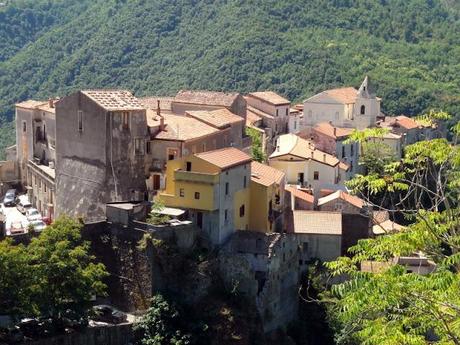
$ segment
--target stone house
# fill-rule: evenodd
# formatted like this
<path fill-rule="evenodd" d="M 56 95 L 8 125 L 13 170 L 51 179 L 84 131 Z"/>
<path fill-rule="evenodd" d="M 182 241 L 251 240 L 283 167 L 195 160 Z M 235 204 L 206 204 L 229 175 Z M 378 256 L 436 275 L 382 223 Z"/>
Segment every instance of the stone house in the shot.
<path fill-rule="evenodd" d="M 19 177 L 22 185 L 26 188 L 30 202 L 40 211 L 43 216 L 50 219 L 54 219 L 56 194 L 55 181 L 56 149 L 56 110 L 55 108 L 56 100 L 51 99 L 48 101 L 38 101 L 30 100 L 16 104 L 16 159 L 19 169 Z"/>
<path fill-rule="evenodd" d="M 341 212 L 347 214 L 361 214 L 365 215 L 369 214 L 369 209 L 366 205 L 365 201 L 358 197 L 347 193 L 341 190 L 338 190 L 331 194 L 318 199 L 317 206 L 318 211 L 337 212 Z"/>
<path fill-rule="evenodd" d="M 267 234 L 249 231 L 240 231 L 235 233 L 219 254 L 219 261 L 221 274 L 228 289 L 235 289 L 255 302 L 264 326 L 264 331 L 268 333 L 286 325 L 297 318 L 299 300 L 298 295 L 299 273 L 298 261 L 299 257 L 298 242 L 294 236 L 286 234 Z"/>
<path fill-rule="evenodd" d="M 285 201 L 284 191 L 285 181 L 285 176 L 283 172 L 261 163 L 253 161 L 251 164 L 250 202 L 250 207 L 249 230 L 269 233 L 275 231 L 280 233 L 283 229 L 283 214 L 285 207 L 284 201 Z"/>
<path fill-rule="evenodd" d="M 266 153 L 270 154 L 273 152 L 276 139 L 278 135 L 288 133 L 289 129 L 288 127 L 290 110 L 290 101 L 274 92 L 270 91 L 266 91 L 262 92 L 256 92 L 250 93 L 245 97 L 247 104 L 248 114 L 251 114 L 251 117 L 256 117 L 261 119 L 257 122 L 257 126 L 265 131 L 266 135 Z"/>
<path fill-rule="evenodd" d="M 236 148 L 225 148 L 206 152 L 198 153 L 167 162 L 166 189 L 158 195 L 166 206 L 188 210 L 194 224 L 204 232 L 215 246 L 223 245 L 236 230 L 248 230 L 249 226 L 250 199 L 251 157 Z"/>
<path fill-rule="evenodd" d="M 327 90 L 315 95 L 304 101 L 303 114 L 303 122 L 302 127 L 310 127 L 323 122 L 331 122 L 335 126 L 362 129 L 375 126 L 376 121 L 381 112 L 380 107 L 381 99 L 376 96 L 372 85 L 367 75 L 358 90 L 352 87 L 349 87 Z"/>
<path fill-rule="evenodd" d="M 246 120 L 246 101 L 242 95 L 238 93 L 228 93 L 212 91 L 204 91 L 180 90 L 171 102 L 171 110 L 174 114 L 185 115 L 185 111 L 204 110 L 216 110 L 224 108 Z"/>
<path fill-rule="evenodd" d="M 316 149 L 312 143 L 293 134 L 286 134 L 280 136 L 277 141 L 276 150 L 269 156 L 269 165 L 285 173 L 287 183 L 301 186 L 316 190 L 327 188 L 335 190 L 344 188 L 344 183 L 347 178 L 347 173 L 349 166 L 332 155 L 323 151 Z"/>
<path fill-rule="evenodd" d="M 149 138 L 147 124 L 146 109 L 129 91 L 119 90 L 86 90 L 76 92 L 59 100 L 56 104 L 56 141 L 58 149 L 56 159 L 56 213 L 82 217 L 87 221 L 95 221 L 105 218 L 105 205 L 110 202 L 144 200 L 146 192 L 145 174 L 144 174 L 146 142 Z"/>

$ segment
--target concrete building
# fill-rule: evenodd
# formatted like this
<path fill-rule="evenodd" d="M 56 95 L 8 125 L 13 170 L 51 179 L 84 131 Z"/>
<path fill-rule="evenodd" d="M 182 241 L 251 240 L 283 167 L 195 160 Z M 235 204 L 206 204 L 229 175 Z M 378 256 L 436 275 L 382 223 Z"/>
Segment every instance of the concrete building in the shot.
<path fill-rule="evenodd" d="M 129 91 L 119 90 L 88 90 L 77 92 L 63 98 L 56 103 L 56 146 L 57 150 L 56 161 L 56 213 L 82 217 L 87 221 L 93 221 L 105 218 L 105 205 L 110 202 L 144 200 L 146 191 L 145 172 L 144 173 L 146 142 L 149 137 L 147 127 L 146 109 Z"/>
<path fill-rule="evenodd" d="M 283 214 L 285 207 L 284 201 L 285 201 L 284 191 L 285 181 L 285 176 L 283 172 L 258 162 L 251 162 L 251 169 L 250 198 L 250 207 L 249 230 L 268 233 L 275 231 L 280 233 L 283 229 Z"/>
<path fill-rule="evenodd" d="M 276 149 L 269 158 L 269 165 L 285 173 L 287 183 L 297 185 L 299 185 L 317 190 L 324 188 L 329 188 L 333 190 L 343 189 L 347 177 L 347 173 L 349 166 L 330 154 L 316 149 L 312 143 L 301 138 L 293 134 L 286 134 L 280 136 L 277 141 Z"/>
<path fill-rule="evenodd" d="M 203 110 L 218 110 L 224 108 L 246 120 L 246 101 L 242 95 L 238 93 L 229 93 L 210 91 L 204 91 L 180 90 L 171 102 L 171 110 L 174 114 L 185 115 L 186 111 Z"/>
<path fill-rule="evenodd" d="M 296 236 L 301 247 L 301 263 L 305 269 L 307 263 L 313 260 L 318 259 L 324 262 L 331 261 L 348 254 L 348 249 L 357 243 L 357 240 L 370 237 L 370 221 L 369 217 L 357 214 L 346 214 L 341 212 L 299 211 L 294 210 L 293 213 L 293 229 L 288 229 L 288 233 L 292 233 Z"/>
<path fill-rule="evenodd" d="M 261 121 L 253 121 L 253 125 L 263 130 L 266 135 L 266 143 L 265 148 L 268 155 L 273 152 L 276 140 L 279 134 L 287 134 L 289 130 L 288 126 L 290 110 L 290 101 L 272 91 L 265 91 L 263 92 L 257 92 L 249 93 L 245 98 L 247 102 L 248 115 L 253 119 L 259 118 Z"/>
<path fill-rule="evenodd" d="M 222 245 L 237 230 L 249 230 L 250 194 L 249 186 L 251 175 L 251 157 L 236 148 L 225 148 L 217 150 L 196 154 L 169 161 L 167 165 L 166 188 L 159 196 L 167 207 L 175 207 L 189 210 L 193 222 L 208 235 L 213 245 Z"/>
<path fill-rule="evenodd" d="M 335 126 L 362 129 L 375 126 L 378 116 L 380 116 L 380 107 L 381 99 L 376 96 L 369 78 L 367 75 L 358 90 L 352 87 L 342 88 L 327 90 L 315 95 L 304 101 L 303 116 L 303 120 L 302 127 L 310 127 L 323 122 L 331 122 Z"/>
<path fill-rule="evenodd" d="M 266 333 L 271 332 L 286 325 L 297 318 L 299 299 L 298 295 L 299 277 L 299 270 L 298 261 L 299 257 L 298 242 L 294 236 L 285 234 L 267 234 L 249 231 L 242 231 L 234 234 L 229 242 L 224 247 L 219 256 L 220 271 L 225 284 L 230 289 L 235 289 L 240 293 L 255 301 Z"/>
<path fill-rule="evenodd" d="M 19 178 L 21 183 L 27 190 L 29 198 L 33 206 L 41 212 L 43 216 L 50 219 L 54 219 L 56 194 L 55 181 L 56 149 L 56 121 L 55 108 L 56 100 L 51 99 L 48 101 L 38 101 L 30 100 L 16 104 L 16 160 L 19 170 Z"/>

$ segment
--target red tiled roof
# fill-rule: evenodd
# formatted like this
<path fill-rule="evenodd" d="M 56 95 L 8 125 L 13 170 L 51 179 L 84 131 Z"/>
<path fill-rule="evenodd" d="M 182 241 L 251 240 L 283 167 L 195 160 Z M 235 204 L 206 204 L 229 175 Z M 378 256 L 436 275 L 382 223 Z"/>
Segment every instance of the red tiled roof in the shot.
<path fill-rule="evenodd" d="M 331 124 L 327 122 L 323 122 L 316 125 L 313 130 L 335 139 L 342 138 L 349 136 L 353 131 L 353 129 L 351 128 L 344 128 L 336 127 Z"/>
<path fill-rule="evenodd" d="M 337 199 L 341 199 L 358 208 L 363 208 L 365 204 L 364 200 L 358 197 L 349 194 L 343 191 L 339 190 L 327 196 L 323 197 L 318 200 L 318 206 L 320 206 Z"/>
<path fill-rule="evenodd" d="M 311 204 L 315 203 L 314 202 L 314 196 L 308 193 L 297 188 L 296 186 L 286 185 L 285 188 L 285 190 L 289 192 L 294 196 L 299 199 L 303 200 Z"/>
<path fill-rule="evenodd" d="M 345 104 L 349 104 L 354 103 L 356 102 L 358 90 L 352 87 L 345 87 L 343 88 L 338 88 L 324 91 L 320 93 L 313 96 L 306 100 L 306 102 L 310 101 L 314 102 L 316 98 L 320 97 L 323 95 L 325 95 L 330 98 L 340 103 Z"/>
<path fill-rule="evenodd" d="M 285 175 L 283 172 L 276 169 L 267 165 L 254 161 L 251 164 L 251 180 L 257 183 L 261 184 L 265 186 L 269 186 L 273 184 L 280 184 L 282 181 Z"/>
<path fill-rule="evenodd" d="M 210 91 L 200 91 L 184 90 L 180 90 L 174 98 L 174 102 L 192 104 L 219 106 L 231 107 L 238 97 L 240 93 L 229 93 Z"/>
<path fill-rule="evenodd" d="M 418 128 L 419 126 L 419 124 L 414 120 L 406 116 L 397 116 L 392 124 L 394 125 L 398 125 L 407 129 L 411 129 Z"/>
<path fill-rule="evenodd" d="M 232 167 L 248 163 L 252 161 L 252 158 L 244 152 L 232 147 L 228 147 L 230 148 L 225 148 L 196 154 L 195 156 L 208 162 L 222 169 L 228 169 Z"/>
<path fill-rule="evenodd" d="M 259 99 L 276 106 L 282 105 L 286 105 L 290 104 L 290 101 L 283 97 L 272 91 L 265 91 L 261 92 L 255 92 L 249 93 L 249 95 L 247 96 L 253 97 Z"/>
<path fill-rule="evenodd" d="M 145 97 L 139 98 L 139 100 L 147 109 L 151 109 L 156 110 L 158 107 L 158 101 L 160 101 L 160 107 L 161 111 L 171 111 L 171 104 L 174 99 L 173 97 L 160 97 L 152 96 L 150 97 Z"/>
<path fill-rule="evenodd" d="M 192 117 L 197 119 L 207 124 L 220 129 L 227 127 L 234 123 L 242 122 L 245 120 L 239 116 L 234 114 L 225 108 L 216 110 L 212 111 L 187 111 L 186 116 Z"/>

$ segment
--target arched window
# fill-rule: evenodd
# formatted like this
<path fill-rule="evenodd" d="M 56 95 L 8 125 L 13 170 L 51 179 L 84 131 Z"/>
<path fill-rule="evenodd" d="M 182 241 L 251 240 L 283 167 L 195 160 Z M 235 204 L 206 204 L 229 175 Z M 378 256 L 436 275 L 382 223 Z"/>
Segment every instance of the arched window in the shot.
<path fill-rule="evenodd" d="M 361 107 L 360 114 L 363 115 L 365 114 L 365 107 L 363 104 Z"/>

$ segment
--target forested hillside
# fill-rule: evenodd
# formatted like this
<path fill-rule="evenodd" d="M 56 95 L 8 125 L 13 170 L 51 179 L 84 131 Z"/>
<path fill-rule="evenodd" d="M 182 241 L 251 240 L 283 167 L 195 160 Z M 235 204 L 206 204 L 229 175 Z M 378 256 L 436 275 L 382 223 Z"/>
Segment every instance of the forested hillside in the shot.
<path fill-rule="evenodd" d="M 325 88 L 340 85 L 358 85 L 366 73 L 372 77 L 383 100 L 384 111 L 391 114 L 418 114 L 432 107 L 438 107 L 460 115 L 460 30 L 458 1 L 452 0 L 219 0 L 214 1 L 196 0 L 10 0 L 0 10 L 0 118 L 12 120 L 14 103 L 29 98 L 44 98 L 66 94 L 78 88 L 121 87 L 133 90 L 137 95 L 156 94 L 172 94 L 183 88 L 249 91 L 267 89 L 277 91 L 293 100 L 299 100 Z M 0 141 L 11 141 L 3 134 Z"/>

